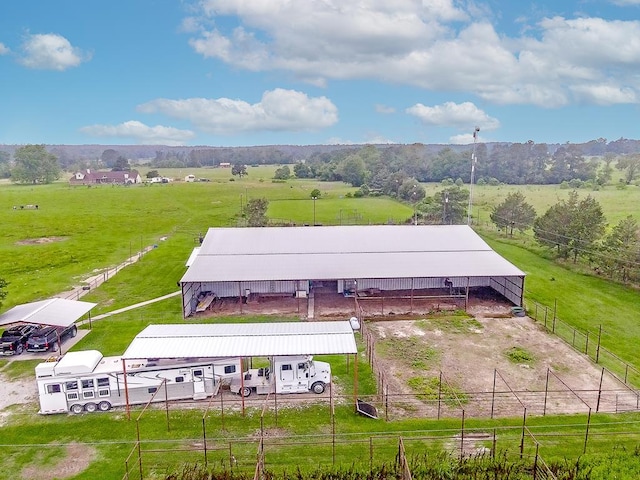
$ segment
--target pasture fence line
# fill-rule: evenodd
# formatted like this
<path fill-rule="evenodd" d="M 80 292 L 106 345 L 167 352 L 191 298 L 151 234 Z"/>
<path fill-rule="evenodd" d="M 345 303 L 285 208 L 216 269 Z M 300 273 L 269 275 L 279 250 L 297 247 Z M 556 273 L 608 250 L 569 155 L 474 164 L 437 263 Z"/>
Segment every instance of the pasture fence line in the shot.
<path fill-rule="evenodd" d="M 387 464 L 395 465 L 397 477 L 410 480 L 412 476 L 412 459 L 424 457 L 426 452 L 441 451 L 452 461 L 462 463 L 477 457 L 496 459 L 500 456 L 520 462 L 534 479 L 555 479 L 553 471 L 542 457 L 548 455 L 565 459 L 567 454 L 577 457 L 583 453 L 604 454 L 615 442 L 615 447 L 633 451 L 640 440 L 640 420 L 613 423 L 599 423 L 594 426 L 600 431 L 590 432 L 590 418 L 583 416 L 566 424 L 514 425 L 499 425 L 471 428 L 467 426 L 387 433 L 383 432 L 340 432 L 295 435 L 270 429 L 270 435 L 251 435 L 229 438 L 227 432 L 219 431 L 220 436 L 200 437 L 145 438 L 141 435 L 124 461 L 125 471 L 123 480 L 143 479 L 150 472 L 166 471 L 183 464 L 201 464 L 206 442 L 210 458 L 207 466 L 252 474 L 255 480 L 264 479 L 266 470 L 277 471 L 296 468 L 286 458 L 307 458 L 312 449 L 314 468 L 350 467 L 375 470 L 376 466 Z M 590 448 L 583 450 L 583 442 L 586 435 L 590 437 Z M 215 424 L 215 418 L 209 418 L 208 423 Z M 170 454 L 178 451 L 178 459 Z M 143 473 L 143 456 L 145 468 Z"/>
<path fill-rule="evenodd" d="M 584 331 L 563 321 L 557 315 L 557 301 L 552 307 L 533 301 L 531 305 L 526 308 L 528 315 L 539 324 L 543 325 L 545 329 L 563 340 L 575 350 L 586 355 L 597 364 L 607 367 L 608 371 L 632 390 L 636 392 L 636 386 L 640 385 L 640 370 L 602 345 L 603 330 L 601 323 L 595 331 L 588 330 Z"/>
<path fill-rule="evenodd" d="M 155 245 L 145 247 L 134 253 L 130 251 L 130 257 L 123 262 L 107 269 L 88 278 L 83 281 L 81 286 L 74 287 L 74 289 L 59 296 L 61 298 L 71 300 L 78 300 L 85 295 L 110 279 L 123 269 L 137 262 L 147 253 L 155 248 Z"/>

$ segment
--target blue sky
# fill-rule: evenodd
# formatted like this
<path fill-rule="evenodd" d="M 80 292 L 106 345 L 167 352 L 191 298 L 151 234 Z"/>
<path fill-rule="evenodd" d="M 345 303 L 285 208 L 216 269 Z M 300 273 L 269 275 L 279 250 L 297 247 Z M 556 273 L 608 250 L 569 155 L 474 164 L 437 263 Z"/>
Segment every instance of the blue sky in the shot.
<path fill-rule="evenodd" d="M 0 2 L 0 144 L 152 144 L 230 146 L 284 144 L 422 143 L 471 143 L 474 126 L 480 127 L 479 141 L 574 143 L 597 139 L 640 138 L 640 0 L 545 0 L 529 2 L 511 0 L 117 0 L 95 2 L 71 0 L 24 0 Z"/>

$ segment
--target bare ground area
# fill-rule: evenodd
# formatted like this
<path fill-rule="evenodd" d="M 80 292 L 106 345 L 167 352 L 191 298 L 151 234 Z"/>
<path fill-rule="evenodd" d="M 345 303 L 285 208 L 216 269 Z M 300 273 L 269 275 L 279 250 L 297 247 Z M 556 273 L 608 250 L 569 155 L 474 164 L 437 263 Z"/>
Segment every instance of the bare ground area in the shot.
<path fill-rule="evenodd" d="M 64 446 L 64 452 L 60 455 L 56 455 L 54 463 L 52 463 L 44 458 L 39 461 L 37 459 L 35 463 L 44 463 L 26 467 L 22 470 L 20 478 L 27 480 L 37 478 L 43 480 L 48 480 L 61 479 L 73 477 L 88 468 L 97 455 L 96 449 L 89 445 L 74 443 Z M 46 468 L 43 467 L 46 463 Z M 44 457 L 44 450 L 42 456 Z"/>
<path fill-rule="evenodd" d="M 587 413 L 589 409 L 612 412 L 637 409 L 637 396 L 610 375 L 602 376 L 602 370 L 557 337 L 549 335 L 529 318 L 506 315 L 498 317 L 486 316 L 487 308 L 478 306 L 469 310 L 476 318 L 448 321 L 446 315 L 436 320 L 430 319 L 379 321 L 367 323 L 367 329 L 375 339 L 378 364 L 383 371 L 384 391 L 388 392 L 389 413 L 393 416 L 438 416 L 438 408 L 442 416 L 459 416 L 464 408 L 466 415 L 478 417 L 522 415 L 526 406 L 527 414 Z M 516 351 L 515 359 L 509 357 L 509 353 Z M 439 390 L 441 402 L 437 402 Z"/>

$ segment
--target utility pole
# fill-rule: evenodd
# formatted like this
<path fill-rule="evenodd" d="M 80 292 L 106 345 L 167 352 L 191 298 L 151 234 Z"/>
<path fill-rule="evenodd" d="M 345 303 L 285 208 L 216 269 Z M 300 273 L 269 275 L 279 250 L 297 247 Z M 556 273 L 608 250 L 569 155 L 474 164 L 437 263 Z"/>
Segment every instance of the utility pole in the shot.
<path fill-rule="evenodd" d="M 476 126 L 473 133 L 473 147 L 471 159 L 471 168 L 470 187 L 469 200 L 467 220 L 467 225 L 471 225 L 471 221 L 473 200 L 473 190 L 475 170 L 475 166 L 477 161 L 476 154 L 476 149 L 478 133 L 480 130 L 480 128 Z"/>

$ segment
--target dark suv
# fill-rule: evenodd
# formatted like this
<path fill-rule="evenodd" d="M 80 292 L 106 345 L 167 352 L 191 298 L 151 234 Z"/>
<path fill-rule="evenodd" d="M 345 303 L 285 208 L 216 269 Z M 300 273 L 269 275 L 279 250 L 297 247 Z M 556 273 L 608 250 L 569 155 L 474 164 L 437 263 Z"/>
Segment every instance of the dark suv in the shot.
<path fill-rule="evenodd" d="M 77 333 L 77 328 L 75 324 L 67 327 L 48 326 L 42 328 L 30 335 L 26 343 L 26 350 L 30 352 L 36 352 L 55 351 L 58 349 L 59 343 L 66 339 L 66 338 L 75 337 Z"/>
<path fill-rule="evenodd" d="M 39 325 L 25 324 L 6 329 L 2 334 L 0 341 L 0 355 L 18 355 L 22 353 L 28 338 L 30 335 L 39 329 Z"/>

